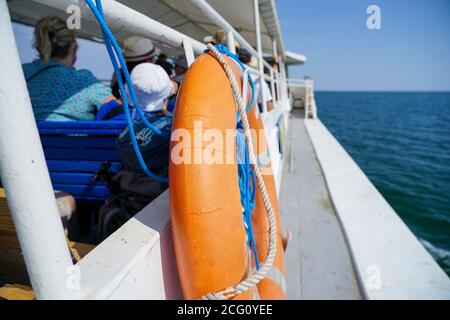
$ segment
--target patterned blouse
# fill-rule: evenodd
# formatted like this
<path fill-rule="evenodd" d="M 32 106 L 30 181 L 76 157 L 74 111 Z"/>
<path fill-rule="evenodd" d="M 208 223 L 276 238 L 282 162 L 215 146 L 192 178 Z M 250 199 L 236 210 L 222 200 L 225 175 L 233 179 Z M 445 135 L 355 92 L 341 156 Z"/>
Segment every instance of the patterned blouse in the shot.
<path fill-rule="evenodd" d="M 32 105 L 36 120 L 65 121 L 88 120 L 95 120 L 97 108 L 112 98 L 112 94 L 111 89 L 103 84 L 88 70 L 78 70 L 53 60 L 46 63 L 41 60 L 36 60 L 31 63 L 24 64 L 23 68 Z"/>

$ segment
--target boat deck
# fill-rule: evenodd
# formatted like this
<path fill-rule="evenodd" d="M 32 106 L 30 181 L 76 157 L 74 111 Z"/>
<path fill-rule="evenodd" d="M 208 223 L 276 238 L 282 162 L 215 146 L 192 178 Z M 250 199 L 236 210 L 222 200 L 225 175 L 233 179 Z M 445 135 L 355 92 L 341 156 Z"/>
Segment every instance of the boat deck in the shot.
<path fill-rule="evenodd" d="M 326 183 L 305 126 L 301 111 L 295 108 L 291 113 L 289 139 L 284 168 L 280 201 L 282 225 L 292 231 L 292 238 L 289 242 L 285 257 L 288 299 L 360 299 L 361 297 L 351 260 L 343 233 L 328 193 Z"/>

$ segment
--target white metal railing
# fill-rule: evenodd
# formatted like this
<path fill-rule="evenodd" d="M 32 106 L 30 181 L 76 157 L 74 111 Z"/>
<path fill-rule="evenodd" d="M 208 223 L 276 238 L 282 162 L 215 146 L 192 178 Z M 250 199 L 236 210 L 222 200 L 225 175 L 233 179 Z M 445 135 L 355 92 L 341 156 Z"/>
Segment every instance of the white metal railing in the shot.
<path fill-rule="evenodd" d="M 289 87 L 294 88 L 303 88 L 304 90 L 303 98 L 304 108 L 304 114 L 305 118 L 313 118 L 313 119 L 317 118 L 317 109 L 315 100 L 314 95 L 314 81 L 310 79 L 288 79 L 287 83 Z"/>
<path fill-rule="evenodd" d="M 302 79 L 287 79 L 287 82 L 289 86 L 293 86 L 304 87 L 307 85 L 306 80 Z"/>

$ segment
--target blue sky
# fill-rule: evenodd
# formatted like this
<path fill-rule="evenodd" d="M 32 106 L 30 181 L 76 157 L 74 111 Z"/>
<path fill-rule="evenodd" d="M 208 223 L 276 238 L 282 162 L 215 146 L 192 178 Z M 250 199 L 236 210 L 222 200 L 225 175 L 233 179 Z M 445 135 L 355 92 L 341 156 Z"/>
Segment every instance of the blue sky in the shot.
<path fill-rule="evenodd" d="M 287 49 L 305 54 L 308 58 L 305 66 L 293 68 L 289 76 L 298 77 L 307 74 L 313 78 L 318 89 L 335 90 L 450 90 L 450 0 L 346 0 L 342 1 L 320 0 L 309 1 L 287 0 L 278 0 L 277 5 L 280 22 Z M 379 5 L 381 11 L 381 30 L 368 30 L 366 26 L 367 8 L 371 4 Z"/>
<path fill-rule="evenodd" d="M 443 90 L 450 91 L 450 0 L 346 0 L 342 1 L 326 0 L 277 0 L 277 7 L 286 49 L 307 55 L 307 63 L 303 66 L 290 68 L 290 76 L 300 78 L 307 74 L 315 80 L 316 88 L 320 90 L 343 90 L 438 91 Z M 98 78 L 109 79 L 112 71 L 104 46 L 80 40 L 80 48 L 76 67 L 90 69 Z M 36 55 L 31 48 L 32 38 L 32 28 L 18 25 L 14 27 L 22 62 L 32 61 Z M 381 11 L 381 30 L 368 30 L 366 26 L 367 8 L 371 4 L 379 5 Z"/>

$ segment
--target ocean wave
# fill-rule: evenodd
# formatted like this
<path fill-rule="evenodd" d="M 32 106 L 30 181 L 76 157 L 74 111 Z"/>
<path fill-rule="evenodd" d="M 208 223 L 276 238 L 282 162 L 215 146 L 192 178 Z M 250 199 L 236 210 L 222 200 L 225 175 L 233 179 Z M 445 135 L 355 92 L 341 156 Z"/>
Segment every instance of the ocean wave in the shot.
<path fill-rule="evenodd" d="M 431 243 L 423 239 L 419 239 L 419 240 L 425 248 L 433 257 L 444 270 L 448 275 L 450 271 L 450 251 L 435 246 Z"/>

